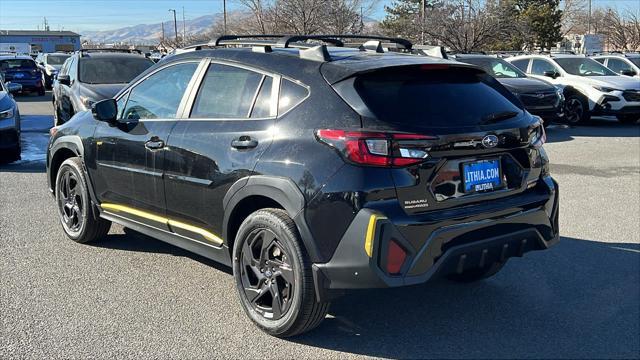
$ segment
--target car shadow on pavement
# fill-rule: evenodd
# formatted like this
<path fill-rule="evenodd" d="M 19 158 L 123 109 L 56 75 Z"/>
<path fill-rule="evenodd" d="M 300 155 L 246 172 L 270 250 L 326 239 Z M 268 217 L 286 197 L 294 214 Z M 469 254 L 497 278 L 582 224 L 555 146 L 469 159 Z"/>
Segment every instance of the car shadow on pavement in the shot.
<path fill-rule="evenodd" d="M 18 162 L 0 165 L 0 173 L 6 172 L 17 173 L 46 173 L 46 166 L 44 161 L 18 161 Z"/>
<path fill-rule="evenodd" d="M 602 118 L 595 118 L 586 123 L 573 127 L 569 127 L 565 125 L 554 125 L 547 130 L 547 142 L 550 143 L 570 141 L 574 140 L 574 137 L 640 137 L 640 126 L 637 124 L 622 124 L 616 121 Z"/>
<path fill-rule="evenodd" d="M 41 96 L 33 93 L 21 93 L 17 95 L 14 96 L 14 99 L 18 102 L 51 102 L 52 100 L 52 91 L 46 91 L 45 95 Z"/>
<path fill-rule="evenodd" d="M 224 265 L 191 252 L 148 236 L 131 229 L 124 227 L 123 230 L 124 234 L 109 234 L 104 238 L 92 243 L 88 244 L 92 246 L 117 250 L 169 254 L 175 256 L 186 257 L 232 275 L 232 269 Z"/>
<path fill-rule="evenodd" d="M 512 259 L 503 270 L 494 277 L 477 283 L 462 285 L 438 279 L 425 285 L 396 289 L 359 291 L 338 299 L 332 305 L 329 317 L 314 331 L 291 340 L 307 345 L 365 355 L 394 358 L 534 358 L 587 357 L 628 358 L 637 357 L 640 351 L 640 313 L 640 244 L 618 243 L 606 243 L 564 237 L 557 246 L 547 251 L 530 253 L 523 259 Z"/>

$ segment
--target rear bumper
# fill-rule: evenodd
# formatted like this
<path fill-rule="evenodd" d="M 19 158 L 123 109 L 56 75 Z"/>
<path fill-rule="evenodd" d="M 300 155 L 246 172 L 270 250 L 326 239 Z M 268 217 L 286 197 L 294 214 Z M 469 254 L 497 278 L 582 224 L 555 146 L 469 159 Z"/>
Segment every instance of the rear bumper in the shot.
<path fill-rule="evenodd" d="M 332 297 L 332 291 L 349 289 L 395 287 L 423 283 L 435 276 L 461 272 L 468 269 L 519 256 L 531 251 L 547 249 L 558 241 L 558 185 L 551 177 L 547 177 L 537 185 L 535 193 L 521 199 L 529 203 L 512 204 L 506 209 L 480 215 L 440 222 L 446 225 L 440 227 L 425 223 L 406 221 L 411 217 L 399 219 L 387 218 L 373 210 L 363 208 L 356 216 L 343 237 L 330 261 L 322 264 L 314 264 L 314 275 L 319 299 Z M 385 271 L 387 250 L 391 238 L 408 253 L 399 274 L 391 275 Z M 368 256 L 364 246 L 372 215 L 376 216 L 372 257 Z"/>
<path fill-rule="evenodd" d="M 34 91 L 38 91 L 42 89 L 43 87 L 42 81 L 39 77 L 38 79 L 15 79 L 11 81 L 13 82 L 22 85 L 22 90 L 23 92 Z"/>

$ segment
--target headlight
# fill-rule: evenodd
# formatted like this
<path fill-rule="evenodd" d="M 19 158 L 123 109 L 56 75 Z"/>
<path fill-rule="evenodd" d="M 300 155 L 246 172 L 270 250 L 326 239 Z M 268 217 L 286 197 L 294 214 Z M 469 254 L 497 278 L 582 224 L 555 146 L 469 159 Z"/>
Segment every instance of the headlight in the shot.
<path fill-rule="evenodd" d="M 611 88 L 613 87 L 599 86 L 593 86 L 593 88 L 599 91 L 607 93 L 614 91 L 622 91 L 621 89 Z"/>
<path fill-rule="evenodd" d="M 1 111 L 0 114 L 0 119 L 4 119 L 11 118 L 14 116 L 14 110 L 12 109 L 7 109 L 9 110 Z"/>
<path fill-rule="evenodd" d="M 96 102 L 91 99 L 87 97 L 83 96 L 81 96 L 80 99 L 82 103 L 86 108 L 90 109 L 94 103 Z"/>

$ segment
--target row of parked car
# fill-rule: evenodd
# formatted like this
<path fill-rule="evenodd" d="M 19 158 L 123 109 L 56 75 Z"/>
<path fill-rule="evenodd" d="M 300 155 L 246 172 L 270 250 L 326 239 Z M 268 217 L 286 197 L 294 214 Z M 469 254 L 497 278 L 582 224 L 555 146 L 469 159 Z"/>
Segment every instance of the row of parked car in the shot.
<path fill-rule="evenodd" d="M 571 54 L 526 54 L 506 57 L 497 55 L 473 54 L 453 54 L 445 57 L 480 67 L 516 95 L 530 113 L 542 117 L 546 123 L 563 122 L 574 124 L 588 120 L 593 115 L 614 115 L 623 123 L 636 123 L 640 117 L 640 54 L 609 53 L 590 57 Z M 9 87 L 14 86 L 13 92 L 45 94 L 45 89 L 53 89 L 52 101 L 56 126 L 65 122 L 78 112 L 88 110 L 95 102 L 115 96 L 126 84 L 156 62 L 138 52 L 115 49 L 83 50 L 73 53 L 40 53 L 34 60 L 28 55 L 0 54 L 0 73 Z M 19 144 L 13 144 L 11 153 L 19 153 Z M 194 50 L 194 46 L 173 53 L 175 54 Z M 4 156 L 15 160 L 18 156 Z"/>

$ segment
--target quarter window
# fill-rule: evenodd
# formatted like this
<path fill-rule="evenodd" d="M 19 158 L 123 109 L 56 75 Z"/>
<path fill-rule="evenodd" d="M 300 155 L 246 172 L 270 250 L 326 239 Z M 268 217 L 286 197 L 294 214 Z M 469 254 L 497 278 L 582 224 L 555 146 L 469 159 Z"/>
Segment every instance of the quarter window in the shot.
<path fill-rule="evenodd" d="M 217 64 L 212 64 L 207 71 L 195 100 L 190 117 L 195 118 L 242 119 L 252 117 L 261 117 L 265 111 L 265 107 L 270 104 L 271 88 L 267 83 L 271 82 L 272 78 L 253 71 L 232 66 Z M 252 115 L 252 109 L 255 99 L 258 98 L 258 106 L 254 112 L 255 116 Z"/>
<path fill-rule="evenodd" d="M 282 114 L 286 112 L 300 103 L 308 96 L 309 92 L 307 88 L 303 86 L 286 79 L 282 79 L 279 99 L 278 106 L 278 114 Z"/>
<path fill-rule="evenodd" d="M 187 87 L 194 73 L 198 66 L 198 63 L 191 62 L 170 66 L 153 74 L 134 87 L 130 92 L 123 115 L 124 119 L 172 119 L 176 118 L 178 109 Z"/>

